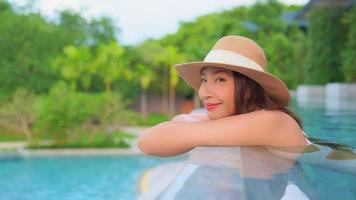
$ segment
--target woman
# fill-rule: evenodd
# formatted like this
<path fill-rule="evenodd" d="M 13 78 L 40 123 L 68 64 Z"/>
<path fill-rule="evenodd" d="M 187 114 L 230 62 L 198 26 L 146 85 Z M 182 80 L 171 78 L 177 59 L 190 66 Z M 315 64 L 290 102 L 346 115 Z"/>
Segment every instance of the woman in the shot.
<path fill-rule="evenodd" d="M 178 115 L 168 122 L 164 122 L 146 130 L 139 138 L 138 146 L 141 151 L 147 154 L 161 156 L 172 156 L 184 153 L 198 146 L 251 146 L 260 145 L 275 149 L 296 148 L 300 152 L 309 142 L 303 134 L 301 122 L 287 107 L 291 98 L 288 89 L 280 79 L 266 72 L 267 62 L 262 48 L 252 40 L 241 36 L 226 36 L 218 40 L 203 62 L 195 62 L 175 65 L 176 69 L 181 77 L 198 92 L 201 100 L 207 110 L 207 116 L 189 115 Z"/>

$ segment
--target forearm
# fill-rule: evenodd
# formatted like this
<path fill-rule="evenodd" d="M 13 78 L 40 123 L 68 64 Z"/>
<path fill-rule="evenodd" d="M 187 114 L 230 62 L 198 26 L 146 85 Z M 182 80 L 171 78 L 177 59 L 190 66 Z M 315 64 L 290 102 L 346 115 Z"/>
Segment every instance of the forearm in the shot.
<path fill-rule="evenodd" d="M 188 131 L 183 131 L 188 129 L 192 124 L 198 122 L 175 122 L 169 121 L 157 125 L 146 130 L 144 132 L 139 138 L 138 144 L 138 148 L 143 152 L 150 155 L 165 156 L 173 156 L 181 154 L 187 152 L 196 147 L 198 143 L 198 139 L 196 135 L 192 134 Z"/>
<path fill-rule="evenodd" d="M 288 127 L 281 126 L 281 124 L 285 124 L 273 115 L 273 113 L 248 113 L 215 120 L 192 122 L 165 122 L 146 130 L 139 139 L 139 147 L 144 153 L 153 155 L 164 156 L 172 156 L 187 152 L 197 146 L 215 146 L 266 145 L 279 145 L 283 144 L 291 137 L 288 133 L 290 132 Z"/>
<path fill-rule="evenodd" d="M 181 154 L 189 151 L 194 148 L 198 146 L 232 146 L 237 143 L 233 135 L 223 131 L 229 126 L 214 126 L 215 122 L 211 121 L 198 121 L 192 122 L 172 121 L 168 121 L 157 125 L 146 130 L 144 132 L 139 138 L 138 144 L 138 148 L 144 153 L 149 155 L 164 156 L 173 156 Z"/>

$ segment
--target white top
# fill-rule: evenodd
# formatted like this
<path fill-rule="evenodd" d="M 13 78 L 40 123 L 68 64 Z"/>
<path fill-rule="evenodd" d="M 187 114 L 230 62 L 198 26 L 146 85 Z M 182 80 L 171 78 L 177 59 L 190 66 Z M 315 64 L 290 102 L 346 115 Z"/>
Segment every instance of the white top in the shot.
<path fill-rule="evenodd" d="M 303 136 L 304 135 L 306 140 L 308 144 L 309 145 L 313 143 L 309 141 L 308 138 L 308 137 L 302 129 Z"/>

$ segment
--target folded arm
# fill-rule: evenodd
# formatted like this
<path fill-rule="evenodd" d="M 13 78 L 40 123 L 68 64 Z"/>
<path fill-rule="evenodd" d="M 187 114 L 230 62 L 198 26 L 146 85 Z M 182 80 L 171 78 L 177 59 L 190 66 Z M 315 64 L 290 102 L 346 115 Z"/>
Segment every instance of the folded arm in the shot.
<path fill-rule="evenodd" d="M 190 122 L 178 122 L 170 121 L 162 123 L 148 129 L 140 136 L 138 144 L 139 149 L 147 154 L 161 156 L 172 156 L 184 153 L 198 146 L 230 146 L 253 145 L 282 145 L 292 140 L 293 135 L 287 133 L 297 123 L 291 123 L 290 119 L 286 118 L 284 114 L 280 112 L 262 111 L 258 111 L 249 113 L 227 117 L 221 119 L 204 121 Z"/>

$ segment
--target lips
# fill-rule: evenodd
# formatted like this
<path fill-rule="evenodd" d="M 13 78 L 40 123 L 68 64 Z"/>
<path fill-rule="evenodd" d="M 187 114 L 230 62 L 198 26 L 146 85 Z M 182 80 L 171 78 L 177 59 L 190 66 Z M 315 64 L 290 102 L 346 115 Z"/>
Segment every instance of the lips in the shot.
<path fill-rule="evenodd" d="M 215 108 L 221 103 L 206 103 L 205 105 L 206 109 L 210 110 Z"/>

